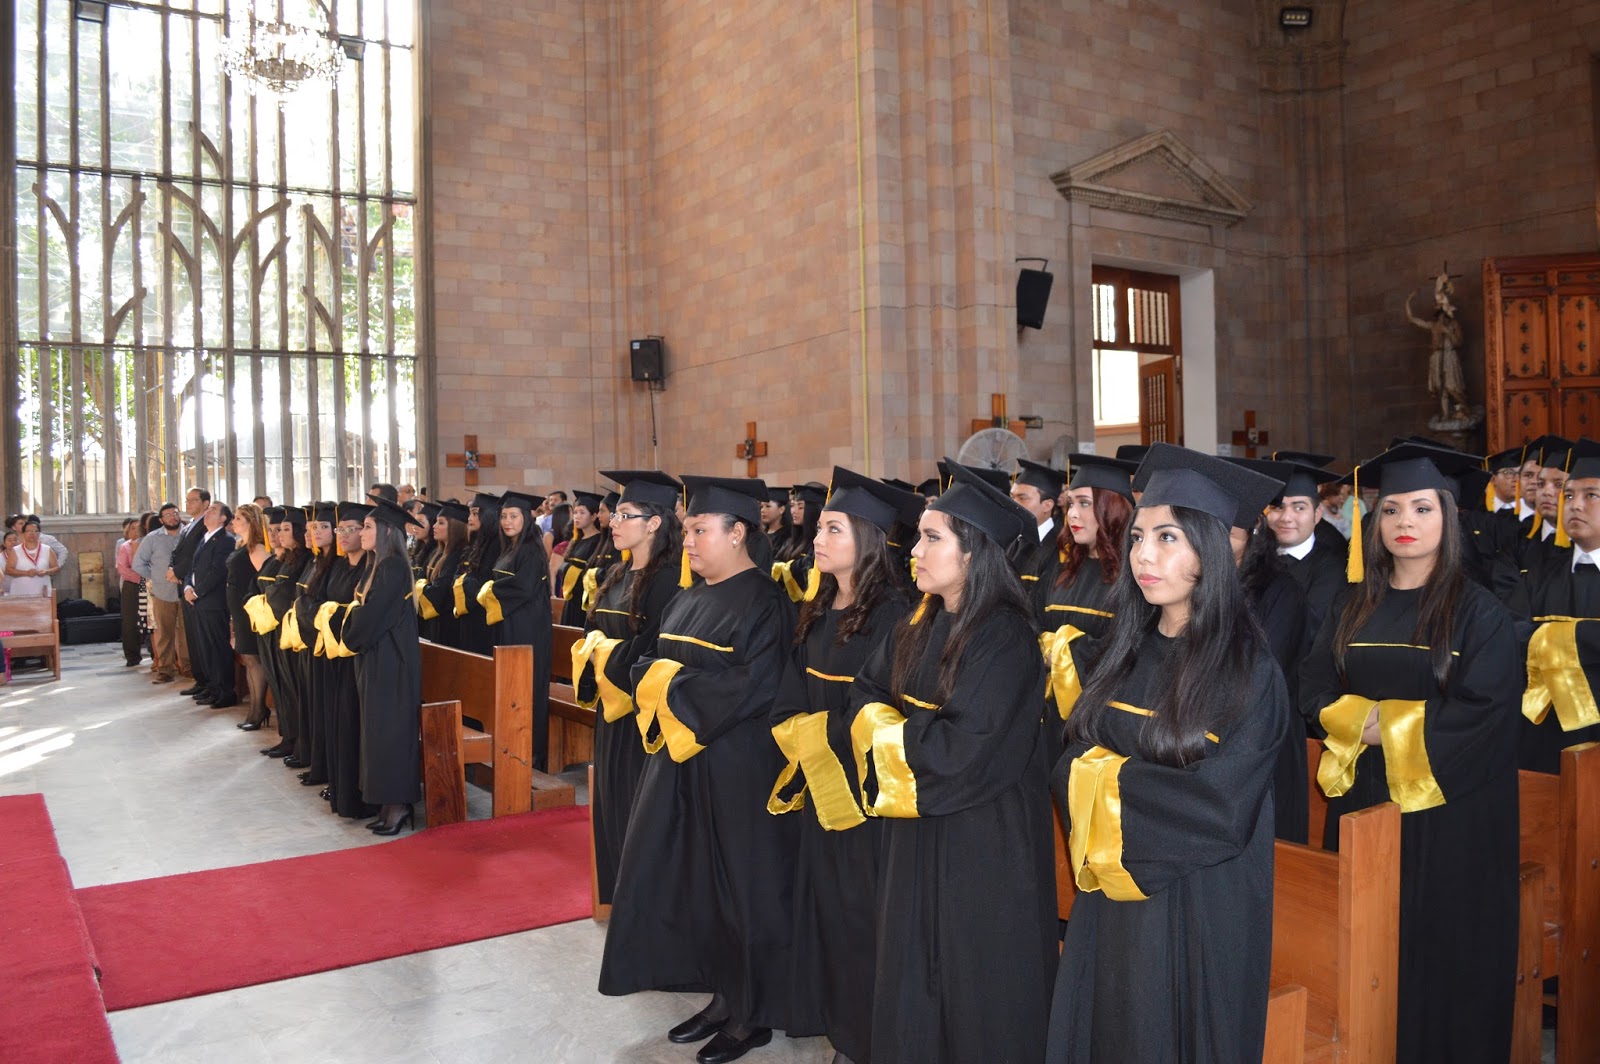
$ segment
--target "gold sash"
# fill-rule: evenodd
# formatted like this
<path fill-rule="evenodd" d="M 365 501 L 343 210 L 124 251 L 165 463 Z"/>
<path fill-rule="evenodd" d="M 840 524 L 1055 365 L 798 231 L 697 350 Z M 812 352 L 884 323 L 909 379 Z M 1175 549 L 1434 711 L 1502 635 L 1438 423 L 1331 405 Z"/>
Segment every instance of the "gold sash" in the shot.
<path fill-rule="evenodd" d="M 586 615 L 593 605 L 599 582 L 599 571 L 593 567 L 584 572 L 582 583 L 582 595 L 581 608 Z"/>
<path fill-rule="evenodd" d="M 618 638 L 607 638 L 600 630 L 589 630 L 582 641 L 574 643 L 571 650 L 572 674 L 575 692 L 587 666 L 592 665 L 596 682 L 597 699 L 603 707 L 602 715 L 606 722 L 613 723 L 634 712 L 634 703 L 629 693 L 613 683 L 606 673 L 609 657 L 622 640 Z M 586 700 L 578 698 L 579 705 L 587 709 L 595 709 L 596 699 Z"/>
<path fill-rule="evenodd" d="M 1071 643 L 1086 634 L 1073 625 L 1064 625 L 1055 631 L 1042 633 L 1039 638 L 1040 647 L 1050 671 L 1047 693 L 1054 701 L 1061 719 L 1068 719 L 1082 691 L 1081 683 L 1070 648 Z"/>
<path fill-rule="evenodd" d="M 1321 710 L 1318 718 L 1327 734 L 1317 773 L 1318 784 L 1330 798 L 1346 794 L 1355 780 L 1357 761 L 1367 747 L 1360 741 L 1366 720 L 1376 704 L 1384 754 L 1386 777 L 1390 796 L 1404 812 L 1416 812 L 1444 804 L 1446 800 L 1433 773 L 1424 740 L 1425 701 L 1383 700 L 1379 702 L 1349 693 Z"/>
<path fill-rule="evenodd" d="M 804 807 L 807 791 L 811 794 L 818 821 L 825 830 L 845 830 L 863 823 L 865 819 L 850 788 L 843 768 L 828 741 L 827 733 L 828 715 L 824 712 L 795 714 L 772 729 L 774 738 L 787 761 L 774 786 L 767 804 L 768 813 L 780 814 L 794 811 Z M 802 768 L 805 773 L 804 782 L 792 797 L 786 800 L 778 796 Z"/>
<path fill-rule="evenodd" d="M 902 818 L 918 817 L 916 779 L 907 761 L 904 746 L 904 727 L 906 719 L 898 710 L 885 703 L 875 702 L 863 706 L 852 723 L 851 734 L 857 773 L 865 803 L 867 776 L 867 753 L 871 751 L 878 784 L 878 797 L 863 809 L 866 815 Z"/>
<path fill-rule="evenodd" d="M 454 604 L 453 615 L 458 618 L 465 616 L 468 609 L 464 584 L 467 574 L 463 573 L 457 577 L 453 584 L 453 592 Z"/>
<path fill-rule="evenodd" d="M 1600 723 L 1600 711 L 1588 680 L 1579 661 L 1576 634 L 1577 623 L 1584 618 L 1552 617 L 1535 618 L 1541 623 L 1530 640 L 1527 661 L 1528 685 L 1522 701 L 1522 714 L 1534 724 L 1542 724 L 1553 704 L 1562 731 L 1572 731 Z"/>
<path fill-rule="evenodd" d="M 245 601 L 243 608 L 249 620 L 252 631 L 259 635 L 264 635 L 276 629 L 279 622 L 266 598 L 265 594 L 258 594 Z"/>
<path fill-rule="evenodd" d="M 683 666 L 681 662 L 670 659 L 658 659 L 649 667 L 637 686 L 636 701 L 639 710 L 637 720 L 646 751 L 653 754 L 665 745 L 670 757 L 677 762 L 683 762 L 705 749 L 697 741 L 692 731 L 673 714 L 668 703 L 668 693 L 671 683 Z M 659 736 L 653 741 L 650 737 L 650 726 L 658 721 L 660 726 Z"/>
<path fill-rule="evenodd" d="M 793 575 L 793 560 L 774 563 L 771 570 L 771 578 L 782 585 L 793 603 L 813 601 L 820 587 L 821 571 L 813 564 L 808 571 L 806 585 L 803 589 Z"/>
<path fill-rule="evenodd" d="M 1068 783 L 1068 808 L 1071 825 L 1068 849 L 1075 884 L 1082 891 L 1102 890 L 1110 899 L 1121 901 L 1139 901 L 1147 898 L 1122 863 L 1124 844 L 1120 790 L 1120 770 L 1128 758 L 1096 745 L 1072 761 Z"/>
<path fill-rule="evenodd" d="M 491 626 L 502 622 L 503 614 L 501 606 L 494 592 L 493 588 L 495 581 L 491 580 L 484 583 L 476 597 L 478 604 L 484 608 L 486 616 L 486 623 Z"/>
<path fill-rule="evenodd" d="M 415 583 L 414 588 L 417 610 L 421 619 L 425 621 L 437 619 L 439 615 L 437 610 L 424 594 L 424 590 L 427 584 L 426 579 L 418 579 Z"/>

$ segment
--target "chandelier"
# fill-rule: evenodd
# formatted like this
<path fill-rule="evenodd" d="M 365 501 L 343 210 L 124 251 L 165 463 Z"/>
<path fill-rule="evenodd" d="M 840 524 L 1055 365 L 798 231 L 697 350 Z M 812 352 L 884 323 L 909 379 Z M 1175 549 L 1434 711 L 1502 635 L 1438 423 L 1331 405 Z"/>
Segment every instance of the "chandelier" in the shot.
<path fill-rule="evenodd" d="M 319 0 L 280 0 L 266 0 L 238 0 L 229 18 L 229 34 L 220 42 L 222 67 L 228 76 L 240 82 L 247 92 L 277 98 L 280 108 L 288 97 L 306 88 L 335 83 L 346 57 L 326 6 Z"/>

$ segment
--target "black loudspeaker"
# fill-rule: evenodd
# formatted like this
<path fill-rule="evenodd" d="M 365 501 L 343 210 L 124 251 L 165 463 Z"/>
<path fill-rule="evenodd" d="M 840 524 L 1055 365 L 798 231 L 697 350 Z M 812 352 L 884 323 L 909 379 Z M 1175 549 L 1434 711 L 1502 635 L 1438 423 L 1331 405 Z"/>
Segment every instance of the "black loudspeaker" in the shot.
<path fill-rule="evenodd" d="M 631 369 L 632 380 L 636 382 L 664 382 L 664 357 L 663 344 L 660 338 L 635 339 L 630 343 Z"/>
<path fill-rule="evenodd" d="M 1053 281 L 1053 275 L 1044 271 L 1024 268 L 1020 271 L 1016 288 L 1017 319 L 1019 327 L 1041 329 Z"/>

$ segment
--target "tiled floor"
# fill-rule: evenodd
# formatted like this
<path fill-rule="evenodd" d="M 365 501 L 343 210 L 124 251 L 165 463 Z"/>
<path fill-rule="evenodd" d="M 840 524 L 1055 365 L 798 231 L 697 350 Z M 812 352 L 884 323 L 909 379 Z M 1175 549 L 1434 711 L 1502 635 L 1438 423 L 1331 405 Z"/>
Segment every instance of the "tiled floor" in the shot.
<path fill-rule="evenodd" d="M 655 993 L 608 999 L 594 992 L 605 931 L 584 921 L 238 990 L 110 1014 L 118 1049 L 126 1064 L 251 1064 L 292 1060 L 300 1064 L 601 1064 L 605 1062 L 689 1064 L 697 1047 L 672 1046 L 663 1032 L 703 1004 L 703 997 Z M 338 819 L 279 762 L 257 755 L 275 736 L 237 730 L 242 710 L 209 711 L 176 694 L 176 685 L 152 686 L 145 670 L 124 668 L 118 646 L 65 647 L 63 677 L 58 684 L 24 672 L 0 692 L 0 794 L 43 792 L 76 885 L 86 886 L 382 843 L 360 825 Z M 832 1053 L 824 1040 L 780 1037 L 744 1058 L 754 1064 L 826 1064 Z M 486 795 L 475 794 L 473 816 L 486 816 Z"/>

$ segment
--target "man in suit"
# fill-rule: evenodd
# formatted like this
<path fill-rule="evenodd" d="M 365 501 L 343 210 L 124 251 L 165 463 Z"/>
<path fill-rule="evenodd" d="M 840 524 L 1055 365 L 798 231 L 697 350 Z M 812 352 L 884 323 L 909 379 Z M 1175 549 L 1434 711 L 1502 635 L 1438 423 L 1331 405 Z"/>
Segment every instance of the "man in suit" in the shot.
<path fill-rule="evenodd" d="M 204 686 L 193 696 L 199 704 L 222 708 L 237 705 L 227 603 L 227 560 L 237 545 L 225 526 L 232 520 L 232 513 L 226 505 L 214 502 L 209 505 L 200 520 L 202 528 L 184 589 L 184 599 L 189 605 L 194 624 L 189 639 L 197 664 L 197 676 L 204 670 Z"/>
<path fill-rule="evenodd" d="M 179 590 L 180 617 L 185 643 L 193 650 L 195 643 L 193 636 L 195 622 L 192 609 L 183 590 L 188 582 L 197 548 L 204 535 L 204 522 L 200 519 L 211 502 L 210 492 L 202 488 L 192 487 L 186 494 L 184 508 L 188 516 L 188 524 L 181 532 L 178 544 L 174 547 L 164 579 Z M 189 654 L 194 683 L 179 694 L 193 696 L 204 690 L 207 684 L 202 656 L 197 652 Z"/>

